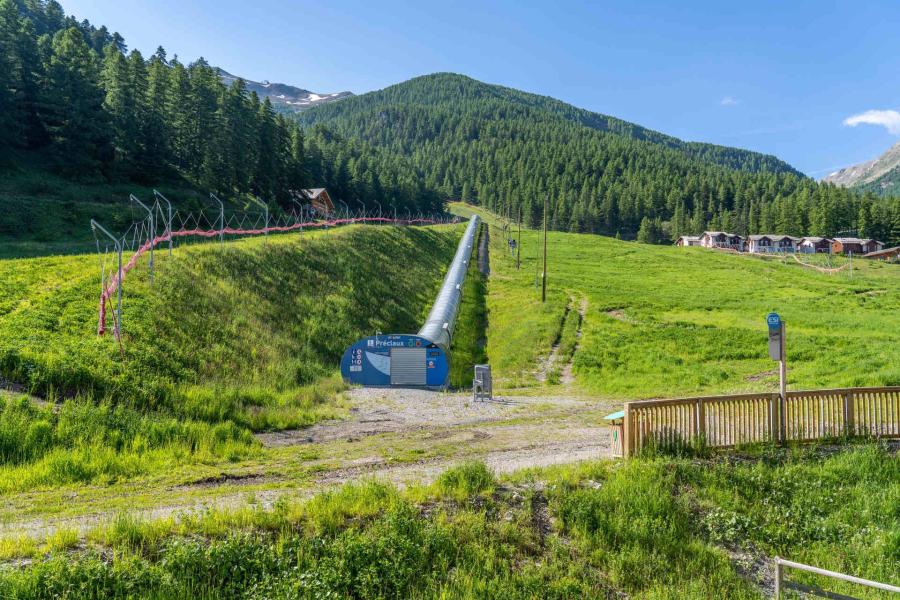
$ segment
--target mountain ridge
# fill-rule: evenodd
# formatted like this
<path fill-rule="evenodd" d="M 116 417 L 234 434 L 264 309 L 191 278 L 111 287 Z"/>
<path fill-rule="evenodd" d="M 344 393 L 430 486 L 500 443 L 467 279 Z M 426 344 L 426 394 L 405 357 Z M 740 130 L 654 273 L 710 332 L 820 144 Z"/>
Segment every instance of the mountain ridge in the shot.
<path fill-rule="evenodd" d="M 234 75 L 221 68 L 216 68 L 217 72 L 221 80 L 229 86 L 238 79 L 242 79 L 245 83 L 249 92 L 256 92 L 260 98 L 268 97 L 276 108 L 289 112 L 297 112 L 305 110 L 313 106 L 355 96 L 351 91 L 322 94 L 317 93 L 306 89 L 283 83 L 274 83 L 267 80 L 255 81 Z"/>
<path fill-rule="evenodd" d="M 856 188 L 877 193 L 884 195 L 900 193 L 900 142 L 893 145 L 883 154 L 873 159 L 843 168 L 828 175 L 821 181 L 844 187 Z"/>
<path fill-rule="evenodd" d="M 412 91 L 411 97 L 403 101 L 408 104 L 421 104 L 449 108 L 468 100 L 499 101 L 511 102 L 523 111 L 517 116 L 528 117 L 537 109 L 548 111 L 558 117 L 570 122 L 582 125 L 596 131 L 625 136 L 635 140 L 646 141 L 678 150 L 701 160 L 709 160 L 712 154 L 718 151 L 739 152 L 742 157 L 756 163 L 758 170 L 786 172 L 805 177 L 803 173 L 775 156 L 738 148 L 701 142 L 683 140 L 616 117 L 580 108 L 550 96 L 527 92 L 504 86 L 480 81 L 463 74 L 448 72 L 437 72 L 420 76 L 377 90 L 353 96 L 339 108 L 330 111 L 332 117 L 351 111 L 358 105 L 368 103 L 375 97 L 375 105 L 387 106 L 398 103 L 400 92 Z M 443 89 L 444 97 L 429 97 L 423 88 L 433 81 L 448 81 L 457 85 Z M 738 161 L 719 159 L 718 163 L 735 168 Z M 309 113 L 303 120 L 309 123 L 318 119 Z"/>

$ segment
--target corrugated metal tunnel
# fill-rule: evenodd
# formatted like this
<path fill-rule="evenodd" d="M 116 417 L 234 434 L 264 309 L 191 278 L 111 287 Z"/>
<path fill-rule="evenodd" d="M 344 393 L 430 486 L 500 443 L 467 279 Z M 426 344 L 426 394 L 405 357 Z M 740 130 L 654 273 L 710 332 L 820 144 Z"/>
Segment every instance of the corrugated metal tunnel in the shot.
<path fill-rule="evenodd" d="M 368 386 L 406 386 L 445 387 L 449 376 L 450 348 L 453 331 L 461 303 L 462 291 L 480 224 L 480 217 L 473 215 L 459 244 L 439 292 L 426 321 L 417 334 L 390 334 L 368 337 L 356 342 L 346 350 L 341 362 L 341 374 L 348 383 Z"/>

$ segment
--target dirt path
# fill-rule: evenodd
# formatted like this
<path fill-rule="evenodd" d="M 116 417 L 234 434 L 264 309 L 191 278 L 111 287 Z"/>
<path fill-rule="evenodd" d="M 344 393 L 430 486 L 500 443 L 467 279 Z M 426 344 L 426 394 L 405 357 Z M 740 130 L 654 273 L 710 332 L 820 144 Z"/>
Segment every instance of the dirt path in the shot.
<path fill-rule="evenodd" d="M 144 520 L 201 513 L 208 509 L 245 507 L 250 497 L 255 506 L 270 508 L 281 498 L 304 498 L 339 484 L 373 478 L 388 481 L 402 487 L 411 483 L 429 484 L 445 469 L 464 460 L 482 460 L 499 475 L 526 468 L 563 464 L 610 456 L 610 436 L 600 417 L 607 407 L 573 397 L 499 397 L 490 402 L 474 403 L 468 394 L 450 394 L 423 390 L 361 388 L 350 391 L 351 415 L 347 420 L 326 422 L 300 430 L 261 434 L 256 437 L 270 454 L 282 461 L 297 461 L 310 452 L 321 455 L 310 480 L 292 481 L 288 475 L 263 475 L 264 464 L 224 466 L 222 474 L 159 489 L 159 505 L 137 507 L 126 512 Z M 88 503 L 80 516 L 15 520 L 0 524 L 0 534 L 42 538 L 62 528 L 84 533 L 115 518 L 123 509 L 110 510 Z M 122 495 L 148 492 L 141 485 L 123 489 Z M 407 454 L 410 448 L 424 449 L 422 457 Z"/>
<path fill-rule="evenodd" d="M 572 354 L 573 358 L 578 351 L 581 342 L 583 323 L 587 311 L 588 303 L 587 298 L 582 298 L 579 304 L 578 311 L 578 322 L 576 332 L 576 339 L 575 348 Z M 563 385 L 571 385 L 576 381 L 573 372 L 573 361 L 571 358 L 563 367 L 560 380 Z"/>

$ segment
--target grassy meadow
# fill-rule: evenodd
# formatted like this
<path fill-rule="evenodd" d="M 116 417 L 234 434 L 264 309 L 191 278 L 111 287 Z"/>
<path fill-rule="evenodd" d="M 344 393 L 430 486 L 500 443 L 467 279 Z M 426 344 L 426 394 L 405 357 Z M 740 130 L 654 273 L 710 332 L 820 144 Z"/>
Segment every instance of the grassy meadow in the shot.
<path fill-rule="evenodd" d="M 281 502 L 273 509 L 212 510 L 184 519 L 141 520 L 124 515 L 93 530 L 83 540 L 62 530 L 40 542 L 25 538 L 0 544 L 0 552 L 8 558 L 43 557 L 27 568 L 0 571 L 0 595 L 12 598 L 70 597 L 89 598 L 294 598 L 298 597 L 411 598 L 620 598 L 768 598 L 772 557 L 779 554 L 868 578 L 896 583 L 900 565 L 897 504 L 900 482 L 897 459 L 884 447 L 869 443 L 833 453 L 811 448 L 788 450 L 761 449 L 737 458 L 699 461 L 664 457 L 637 459 L 623 464 L 607 461 L 528 471 L 498 480 L 481 462 L 464 463 L 445 472 L 432 485 L 398 488 L 373 481 L 351 484 L 300 502 Z M 885 597 L 866 589 L 800 575 L 795 578 L 860 598 Z"/>
<path fill-rule="evenodd" d="M 565 331 L 566 307 L 577 308 L 583 299 L 587 308 L 578 347 L 573 356 L 573 370 L 578 386 L 587 394 L 611 398 L 630 399 L 777 389 L 776 364 L 768 358 L 765 315 L 774 309 L 787 323 L 788 385 L 796 389 L 876 385 L 900 385 L 900 265 L 856 259 L 852 269 L 833 274 L 822 273 L 788 259 L 774 259 L 722 253 L 705 249 L 654 246 L 591 235 L 550 232 L 548 244 L 548 302 L 541 305 L 539 284 L 540 232 L 524 229 L 521 268 L 517 270 L 498 221 L 489 216 L 492 226 L 492 274 L 488 287 L 488 315 L 487 354 L 502 386 L 531 388 L 539 385 L 534 375 L 536 361 Z M 460 213 L 472 209 L 455 204 Z"/>
<path fill-rule="evenodd" d="M 461 227 L 423 228 L 355 227 L 234 241 L 221 248 L 216 243 L 178 248 L 172 258 L 158 252 L 156 284 L 149 286 L 146 259 L 126 277 L 122 348 L 111 335 L 96 336 L 100 265 L 95 254 L 0 261 L 0 377 L 48 402 L 35 402 L 15 396 L 0 396 L 0 490 L 21 491 L 41 486 L 116 481 L 169 469 L 173 464 L 232 461 L 256 455 L 260 449 L 249 432 L 299 427 L 343 414 L 339 396 L 343 387 L 335 368 L 346 345 L 375 330 L 413 330 L 425 315 L 461 232 Z"/>

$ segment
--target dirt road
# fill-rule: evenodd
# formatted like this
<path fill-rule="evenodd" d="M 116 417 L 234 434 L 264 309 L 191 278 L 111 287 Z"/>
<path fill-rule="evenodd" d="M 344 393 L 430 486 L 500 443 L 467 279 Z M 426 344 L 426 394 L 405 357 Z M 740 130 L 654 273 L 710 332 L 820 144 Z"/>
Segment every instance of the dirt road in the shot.
<path fill-rule="evenodd" d="M 469 395 L 424 391 L 426 390 L 355 389 L 348 393 L 352 412 L 347 420 L 326 422 L 301 430 L 259 434 L 263 458 L 228 465 L 217 476 L 189 481 L 154 491 L 153 482 L 124 485 L 109 507 L 88 498 L 71 498 L 76 516 L 34 518 L 7 518 L 0 526 L 0 535 L 25 534 L 39 539 L 60 529 L 85 532 L 126 512 L 140 518 L 160 518 L 195 513 L 214 508 L 244 507 L 250 500 L 255 506 L 270 507 L 280 498 L 302 498 L 346 482 L 374 478 L 403 486 L 413 482 L 428 484 L 448 467 L 465 460 L 482 460 L 498 474 L 529 468 L 568 463 L 610 456 L 610 434 L 600 418 L 611 406 L 573 397 L 540 396 L 495 398 L 492 402 L 474 403 Z M 301 463 L 311 476 L 298 478 L 284 465 Z"/>

